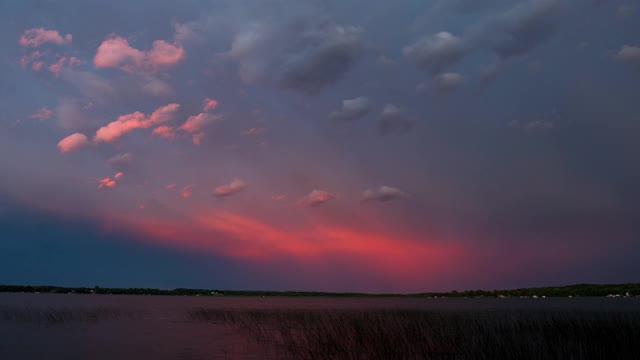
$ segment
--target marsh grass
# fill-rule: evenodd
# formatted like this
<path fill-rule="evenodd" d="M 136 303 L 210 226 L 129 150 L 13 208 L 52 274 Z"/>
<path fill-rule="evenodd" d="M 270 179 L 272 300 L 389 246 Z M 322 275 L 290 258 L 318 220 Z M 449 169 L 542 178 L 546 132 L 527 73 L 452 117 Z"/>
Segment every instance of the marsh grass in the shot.
<path fill-rule="evenodd" d="M 95 323 L 103 321 L 112 321 L 135 318 L 137 316 L 132 312 L 100 307 L 98 308 L 72 308 L 68 307 L 56 308 L 38 308 L 0 307 L 0 321 L 7 321 L 34 323 L 52 325 L 61 325 L 67 323 Z"/>
<path fill-rule="evenodd" d="M 200 308 L 190 310 L 188 315 L 192 320 L 222 324 L 232 327 L 253 344 L 260 344 L 265 352 L 265 357 L 309 360 L 411 359 L 640 359 L 640 312 L 630 312 L 504 311 L 471 312 L 392 310 L 350 311 L 346 310 L 218 310 Z"/>

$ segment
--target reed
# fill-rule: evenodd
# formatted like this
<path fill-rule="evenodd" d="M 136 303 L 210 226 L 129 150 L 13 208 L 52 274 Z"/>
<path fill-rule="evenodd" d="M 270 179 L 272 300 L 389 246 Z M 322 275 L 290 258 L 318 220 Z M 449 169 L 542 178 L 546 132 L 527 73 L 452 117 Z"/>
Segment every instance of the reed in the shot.
<path fill-rule="evenodd" d="M 358 311 L 336 310 L 223 310 L 199 308 L 188 311 L 188 316 L 195 321 L 223 324 L 234 329 L 250 343 L 260 344 L 269 358 L 278 359 L 326 360 L 395 359 L 640 359 L 640 312 L 533 311 L 435 312 L 404 310 L 384 310 Z"/>

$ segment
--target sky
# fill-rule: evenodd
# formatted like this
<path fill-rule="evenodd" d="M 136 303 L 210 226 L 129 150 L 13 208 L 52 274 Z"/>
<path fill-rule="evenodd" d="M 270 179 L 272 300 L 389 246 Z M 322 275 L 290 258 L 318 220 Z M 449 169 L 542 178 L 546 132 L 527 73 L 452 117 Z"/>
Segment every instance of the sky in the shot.
<path fill-rule="evenodd" d="M 410 292 L 508 288 L 585 283 L 640 282 L 640 97 L 640 1 L 630 0 L 349 0 L 184 0 L 92 1 L 6 0 L 0 8 L 0 283 L 77 286 L 386 292 Z"/>

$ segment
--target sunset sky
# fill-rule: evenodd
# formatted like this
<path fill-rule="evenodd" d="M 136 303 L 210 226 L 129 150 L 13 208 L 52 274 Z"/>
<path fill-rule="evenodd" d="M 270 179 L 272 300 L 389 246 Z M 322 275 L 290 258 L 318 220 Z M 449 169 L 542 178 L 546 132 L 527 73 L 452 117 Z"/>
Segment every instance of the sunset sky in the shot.
<path fill-rule="evenodd" d="M 182 0 L 93 1 L 4 0 L 0 8 L 0 283 L 78 286 L 401 292 L 504 288 L 579 283 L 640 282 L 640 0 Z"/>

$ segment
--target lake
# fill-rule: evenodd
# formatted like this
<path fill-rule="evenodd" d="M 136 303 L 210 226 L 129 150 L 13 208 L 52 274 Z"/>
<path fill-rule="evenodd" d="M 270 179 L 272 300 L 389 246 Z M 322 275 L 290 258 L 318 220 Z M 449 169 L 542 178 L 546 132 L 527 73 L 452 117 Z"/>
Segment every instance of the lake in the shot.
<path fill-rule="evenodd" d="M 635 356 L 640 334 L 640 299 L 602 298 L 495 299 L 491 298 L 468 299 L 384 298 L 295 298 L 273 297 L 181 297 L 50 294 L 0 294 L 0 359 L 219 359 L 330 358 L 327 354 L 318 354 L 319 349 L 334 348 L 331 358 L 460 358 L 472 358 L 502 346 L 511 346 L 521 356 L 538 353 L 555 354 L 575 354 L 575 358 L 600 358 L 617 354 L 619 358 Z M 345 347 L 357 354 L 348 356 Z"/>

